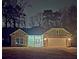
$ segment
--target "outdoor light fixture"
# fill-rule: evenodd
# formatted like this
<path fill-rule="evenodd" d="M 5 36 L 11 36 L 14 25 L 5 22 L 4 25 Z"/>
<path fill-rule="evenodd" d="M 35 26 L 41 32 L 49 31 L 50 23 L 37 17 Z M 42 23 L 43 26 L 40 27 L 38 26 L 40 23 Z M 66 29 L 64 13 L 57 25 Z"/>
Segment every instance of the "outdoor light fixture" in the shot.
<path fill-rule="evenodd" d="M 71 39 L 72 38 L 68 38 L 69 42 Z"/>
<path fill-rule="evenodd" d="M 47 40 L 45 37 L 44 40 Z"/>

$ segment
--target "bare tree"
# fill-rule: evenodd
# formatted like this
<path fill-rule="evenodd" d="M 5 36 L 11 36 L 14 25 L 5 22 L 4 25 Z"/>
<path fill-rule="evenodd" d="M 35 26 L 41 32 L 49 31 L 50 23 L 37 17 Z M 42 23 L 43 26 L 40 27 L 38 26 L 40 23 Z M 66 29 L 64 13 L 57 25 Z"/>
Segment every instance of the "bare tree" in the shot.
<path fill-rule="evenodd" d="M 22 22 L 25 26 L 25 16 L 26 16 L 24 12 L 23 13 L 25 6 L 26 8 L 29 2 L 29 0 L 24 1 L 26 0 L 18 0 L 20 1 L 16 0 L 3 0 L 2 3 L 2 15 L 5 19 L 5 24 L 6 26 L 4 27 L 7 27 L 7 23 L 8 23 L 12 26 L 13 24 L 14 29 L 16 27 L 16 23 L 17 23 L 19 28 L 21 22 L 22 21 Z M 20 20 L 21 18 L 22 20 Z"/>

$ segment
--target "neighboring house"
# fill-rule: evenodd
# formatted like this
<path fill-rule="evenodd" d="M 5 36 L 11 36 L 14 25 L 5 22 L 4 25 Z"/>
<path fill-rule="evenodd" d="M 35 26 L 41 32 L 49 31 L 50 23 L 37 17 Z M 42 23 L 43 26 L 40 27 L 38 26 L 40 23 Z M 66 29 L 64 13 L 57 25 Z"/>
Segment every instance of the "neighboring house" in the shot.
<path fill-rule="evenodd" d="M 38 27 L 33 28 L 29 29 L 28 29 L 26 33 L 26 31 L 24 32 L 23 30 L 19 29 L 11 34 L 10 33 L 11 37 L 11 46 L 21 46 L 34 47 L 42 47 L 55 46 L 63 46 L 64 47 L 71 46 L 71 44 L 72 34 L 68 32 L 68 31 L 63 28 L 51 28 L 50 30 L 46 31 L 42 28 Z"/>
<path fill-rule="evenodd" d="M 27 32 L 26 34 L 23 30 L 19 29 L 17 30 L 11 34 L 10 33 L 11 39 L 11 46 L 27 46 L 27 45 L 28 41 L 27 43 L 28 37 Z"/>

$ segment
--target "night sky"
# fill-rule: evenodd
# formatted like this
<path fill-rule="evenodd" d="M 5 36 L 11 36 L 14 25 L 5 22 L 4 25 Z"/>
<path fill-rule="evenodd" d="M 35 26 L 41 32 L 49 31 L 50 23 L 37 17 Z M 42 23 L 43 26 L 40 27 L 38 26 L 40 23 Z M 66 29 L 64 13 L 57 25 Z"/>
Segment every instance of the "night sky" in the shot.
<path fill-rule="evenodd" d="M 30 4 L 33 5 L 28 8 L 26 7 L 24 12 L 28 15 L 26 16 L 31 16 L 39 12 L 43 12 L 41 11 L 48 9 L 52 9 L 54 11 L 67 7 L 71 6 L 72 5 L 76 5 L 76 3 L 77 5 L 76 0 L 30 0 Z"/>

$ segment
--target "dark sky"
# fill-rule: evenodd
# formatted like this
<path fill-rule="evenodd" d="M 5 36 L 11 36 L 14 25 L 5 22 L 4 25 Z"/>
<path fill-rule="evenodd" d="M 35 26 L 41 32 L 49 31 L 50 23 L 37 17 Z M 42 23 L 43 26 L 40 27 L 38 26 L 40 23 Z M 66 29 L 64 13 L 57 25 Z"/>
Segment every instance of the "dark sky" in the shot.
<path fill-rule="evenodd" d="M 30 0 L 30 2 L 32 5 L 32 7 L 30 8 L 25 8 L 25 14 L 26 12 L 28 16 L 30 16 L 36 14 L 38 12 L 40 12 L 46 9 L 51 9 L 55 11 L 56 10 L 61 9 L 65 7 L 67 7 L 71 5 L 76 5 L 76 0 Z"/>

